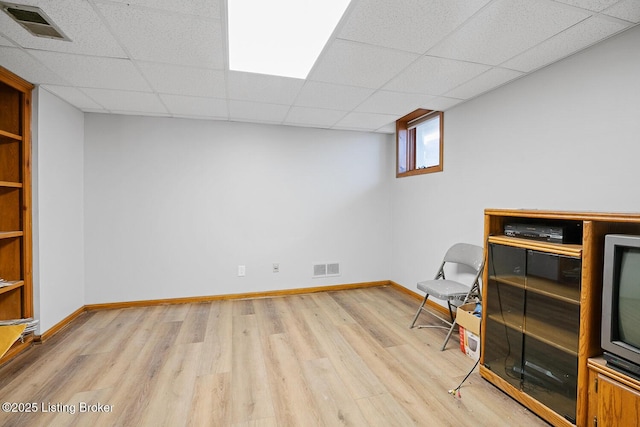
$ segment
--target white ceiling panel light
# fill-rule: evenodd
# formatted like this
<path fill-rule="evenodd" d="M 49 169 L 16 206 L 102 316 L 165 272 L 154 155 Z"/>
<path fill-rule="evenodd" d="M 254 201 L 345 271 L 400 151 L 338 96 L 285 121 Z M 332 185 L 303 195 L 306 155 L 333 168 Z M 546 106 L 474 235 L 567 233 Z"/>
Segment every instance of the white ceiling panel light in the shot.
<path fill-rule="evenodd" d="M 267 2 L 263 0 L 228 0 L 229 49 L 229 68 L 232 70 L 305 79 L 347 8 L 350 0 L 326 0 L 313 2 L 294 0 L 276 0 Z"/>

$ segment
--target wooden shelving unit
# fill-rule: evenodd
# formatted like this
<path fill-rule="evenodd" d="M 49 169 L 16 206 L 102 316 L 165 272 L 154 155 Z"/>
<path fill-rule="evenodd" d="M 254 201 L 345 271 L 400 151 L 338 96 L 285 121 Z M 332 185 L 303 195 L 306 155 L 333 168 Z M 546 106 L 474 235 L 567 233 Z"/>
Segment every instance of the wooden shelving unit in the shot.
<path fill-rule="evenodd" d="M 31 93 L 33 86 L 0 66 L 0 276 L 4 281 L 0 283 L 0 320 L 33 317 L 32 276 L 31 173 Z M 25 340 L 16 342 L 0 361 L 2 363 L 14 356 L 29 345 L 34 337 L 28 336 Z"/>
<path fill-rule="evenodd" d="M 555 426 L 592 426 L 592 414 L 596 411 L 590 380 L 594 375 L 592 366 L 587 367 L 589 359 L 601 355 L 600 332 L 603 254 L 605 234 L 640 234 L 640 214 L 527 210 L 485 209 L 485 239 L 488 257 L 483 280 L 483 298 L 482 347 L 480 375 Z M 495 249 L 498 244 L 507 255 L 512 248 L 525 254 L 540 253 L 559 258 L 569 256 L 578 267 L 561 272 L 572 278 L 568 281 L 576 285 L 567 285 L 518 270 L 517 274 L 493 271 L 489 261 L 489 251 Z M 520 222 L 576 226 L 581 230 L 581 241 L 569 244 L 550 243 L 531 239 L 505 236 L 504 224 Z M 538 384 L 532 380 L 528 386 L 524 373 L 528 359 L 526 352 L 527 346 L 542 354 L 536 355 L 546 364 L 541 371 L 553 378 L 546 381 L 550 386 L 546 387 L 544 376 Z M 568 373 L 553 390 L 554 357 L 558 359 L 557 371 Z M 511 364 L 505 363 L 496 354 L 500 345 L 511 360 Z M 514 346 L 524 348 L 522 355 L 511 354 Z M 519 303 L 524 307 L 521 311 L 503 309 L 508 306 L 517 308 Z M 500 343 L 500 334 L 507 339 Z M 566 415 L 573 411 L 575 418 Z M 554 397 L 546 398 L 544 392 Z"/>

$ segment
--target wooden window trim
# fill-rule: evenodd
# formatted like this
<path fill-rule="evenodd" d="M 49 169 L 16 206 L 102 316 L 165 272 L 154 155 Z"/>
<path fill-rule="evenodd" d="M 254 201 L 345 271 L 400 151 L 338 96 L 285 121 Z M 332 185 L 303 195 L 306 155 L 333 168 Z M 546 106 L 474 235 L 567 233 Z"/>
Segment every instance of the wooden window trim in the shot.
<path fill-rule="evenodd" d="M 443 171 L 443 143 L 444 113 L 440 111 L 421 109 L 417 109 L 396 121 L 396 178 L 439 172 Z M 434 115 L 439 115 L 440 135 L 439 164 L 431 167 L 418 169 L 415 168 L 416 145 L 415 136 L 415 129 L 416 125 Z M 406 145 L 406 158 L 402 159 L 407 166 L 407 171 L 400 172 L 401 159 L 400 158 L 400 146 Z"/>

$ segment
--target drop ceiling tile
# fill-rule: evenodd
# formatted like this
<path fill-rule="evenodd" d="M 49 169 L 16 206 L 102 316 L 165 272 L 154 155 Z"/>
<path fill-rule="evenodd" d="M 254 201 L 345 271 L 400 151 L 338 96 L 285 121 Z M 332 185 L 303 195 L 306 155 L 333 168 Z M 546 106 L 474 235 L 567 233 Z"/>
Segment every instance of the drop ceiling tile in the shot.
<path fill-rule="evenodd" d="M 335 40 L 320 57 L 314 66 L 308 78 L 310 80 L 372 88 L 378 88 L 384 84 L 418 58 L 418 55 L 401 51 L 342 40 Z"/>
<path fill-rule="evenodd" d="M 104 4 L 100 3 L 98 7 L 125 47 L 130 54 L 132 59 L 198 67 L 222 69 L 224 65 L 223 54 L 223 42 L 221 24 L 219 20 L 207 19 L 196 16 L 180 15 L 154 10 L 112 3 Z"/>
<path fill-rule="evenodd" d="M 486 72 L 446 93 L 446 96 L 461 99 L 469 99 L 476 96 L 493 89 L 512 80 L 522 76 L 524 73 L 507 69 L 499 68 L 494 68 Z"/>
<path fill-rule="evenodd" d="M 125 53 L 103 22 L 90 3 L 84 0 L 18 0 L 20 4 L 40 7 L 54 22 L 71 41 L 64 41 L 34 36 L 14 21 L 6 13 L 0 13 L 0 27 L 5 35 L 24 48 L 100 56 L 121 57 L 127 57 Z"/>
<path fill-rule="evenodd" d="M 281 123 L 285 118 L 289 109 L 289 106 L 283 105 L 259 103 L 234 100 L 229 100 L 229 119 L 231 120 L 257 122 L 274 123 Z"/>
<path fill-rule="evenodd" d="M 435 98 L 429 102 L 425 108 L 428 109 L 440 111 L 445 111 L 455 106 L 464 102 L 464 100 L 455 98 L 440 96 Z"/>
<path fill-rule="evenodd" d="M 395 125 L 395 120 L 394 122 L 381 127 L 375 130 L 375 132 L 379 133 L 390 134 L 395 134 L 396 130 Z"/>
<path fill-rule="evenodd" d="M 443 94 L 465 82 L 490 69 L 490 66 L 441 58 L 426 56 L 416 62 L 386 85 L 384 87 L 385 90 L 412 93 L 417 93 L 433 95 L 439 95 Z"/>
<path fill-rule="evenodd" d="M 629 21 L 635 23 L 640 23 L 640 1 L 636 0 L 624 0 L 607 9 L 603 13 L 608 15 Z"/>
<path fill-rule="evenodd" d="M 445 57 L 492 65 L 497 65 L 517 55 L 590 16 L 588 12 L 551 2 L 536 2 L 528 0 L 501 0 L 490 4 L 471 20 L 440 44 L 429 51 L 430 55 Z"/>
<path fill-rule="evenodd" d="M 419 108 L 423 108 L 435 97 L 428 95 L 386 91 L 382 90 L 374 93 L 354 110 L 358 112 L 389 114 L 401 117 Z"/>
<path fill-rule="evenodd" d="M 291 104 L 295 99 L 304 83 L 305 80 L 286 77 L 275 76 L 260 74 L 235 71 L 228 71 L 228 93 L 230 99 L 263 103 L 280 104 Z"/>
<path fill-rule="evenodd" d="M 607 37 L 624 29 L 629 26 L 619 21 L 592 17 L 564 31 L 519 55 L 503 63 L 502 67 L 529 72 L 563 58 L 575 52 L 585 48 Z"/>
<path fill-rule="evenodd" d="M 10 41 L 4 37 L 0 34 L 0 46 L 5 46 L 14 47 L 15 45 Z"/>
<path fill-rule="evenodd" d="M 344 111 L 323 109 L 317 108 L 292 106 L 284 122 L 285 124 L 300 125 L 306 125 L 316 127 L 330 127 L 345 116 L 346 112 Z"/>
<path fill-rule="evenodd" d="M 167 111 L 157 95 L 150 93 L 116 90 L 111 90 L 90 88 L 86 88 L 81 91 L 111 112 L 136 113 L 149 113 L 159 115 L 167 115 Z"/>
<path fill-rule="evenodd" d="M 319 82 L 307 81 L 303 87 L 294 105 L 300 106 L 320 108 L 348 111 L 354 108 L 372 94 L 374 90 L 364 88 L 331 84 Z"/>
<path fill-rule="evenodd" d="M 221 118 L 228 118 L 228 113 L 227 102 L 225 99 L 172 95 L 159 95 L 163 102 L 167 107 L 170 113 L 177 116 L 198 117 Z"/>
<path fill-rule="evenodd" d="M 28 52 L 18 48 L 8 47 L 0 47 L 0 64 L 14 73 L 20 76 L 24 79 L 34 84 L 69 84 L 67 81 L 49 69 L 43 64 L 33 57 Z"/>
<path fill-rule="evenodd" d="M 28 51 L 41 62 L 73 85 L 79 87 L 83 87 L 140 91 L 150 91 L 150 88 L 142 76 L 134 66 L 131 61 L 124 59 L 76 55 L 42 51 Z"/>
<path fill-rule="evenodd" d="M 94 111 L 103 109 L 103 107 L 87 96 L 87 95 L 77 88 L 65 86 L 43 85 L 42 88 L 53 94 L 82 111 Z"/>
<path fill-rule="evenodd" d="M 220 19 L 221 10 L 220 5 L 221 0 L 183 0 L 179 1 L 173 0 L 112 0 L 110 2 L 156 9 L 158 9 L 170 12 L 184 14 Z"/>
<path fill-rule="evenodd" d="M 599 12 L 612 5 L 616 3 L 619 0 L 556 0 L 556 1 L 570 5 L 593 11 Z"/>
<path fill-rule="evenodd" d="M 408 0 L 401 2 L 396 2 L 385 0 L 361 0 L 356 3 L 338 34 L 340 38 L 422 54 L 433 46 L 451 31 L 458 27 L 486 4 L 489 0 Z"/>
<path fill-rule="evenodd" d="M 174 65 L 138 61 L 136 64 L 151 86 L 157 93 L 220 98 L 226 97 L 226 89 L 224 73 L 222 70 L 178 66 Z"/>
<path fill-rule="evenodd" d="M 399 118 L 394 115 L 352 112 L 347 115 L 332 127 L 335 129 L 346 129 L 355 130 L 374 131 L 379 128 L 394 123 Z"/>

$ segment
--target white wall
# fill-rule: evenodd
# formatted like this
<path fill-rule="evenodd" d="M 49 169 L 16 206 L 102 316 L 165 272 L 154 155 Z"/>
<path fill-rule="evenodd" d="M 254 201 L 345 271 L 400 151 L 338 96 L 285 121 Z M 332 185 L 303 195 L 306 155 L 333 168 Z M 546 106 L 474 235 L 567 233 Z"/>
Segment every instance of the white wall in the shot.
<path fill-rule="evenodd" d="M 458 240 L 483 245 L 483 209 L 488 208 L 528 208 L 557 210 L 640 211 L 638 159 L 640 155 L 640 26 L 599 45 L 446 112 L 445 117 L 444 173 L 397 179 L 393 185 L 393 256 L 392 279 L 413 290 L 416 282 L 432 275 L 448 246 Z"/>
<path fill-rule="evenodd" d="M 84 305 L 84 248 L 83 225 L 84 210 L 83 191 L 83 172 L 84 114 L 45 90 L 37 88 L 34 93 L 33 171 L 33 196 L 34 310 L 40 321 L 40 331 L 44 332 Z"/>
<path fill-rule="evenodd" d="M 391 224 L 390 187 L 393 175 L 393 137 L 388 135 L 237 123 L 108 115 L 87 114 L 85 118 L 85 191 L 86 304 L 253 292 L 383 280 L 389 279 Z M 342 274 L 339 278 L 312 279 L 312 262 L 341 262 Z M 246 264 L 246 277 L 237 277 L 237 267 Z M 272 273 L 272 263 L 280 263 L 280 273 Z"/>
<path fill-rule="evenodd" d="M 618 211 L 640 211 L 637 193 L 640 118 L 640 27 L 446 112 L 444 173 L 397 179 L 393 178 L 394 149 L 392 136 L 248 124 L 87 114 L 83 115 L 43 90 L 38 114 L 37 205 L 33 223 L 39 242 L 34 242 L 40 316 L 45 330 L 84 304 L 250 292 L 391 279 L 414 290 L 416 281 L 432 276 L 445 248 L 457 240 L 483 245 L 483 210 L 488 207 Z M 341 261 L 344 275 L 330 279 L 311 279 L 311 262 Z M 239 278 L 236 274 L 237 264 L 247 265 L 247 277 Z M 271 273 L 273 262 L 280 263 L 281 273 Z"/>

